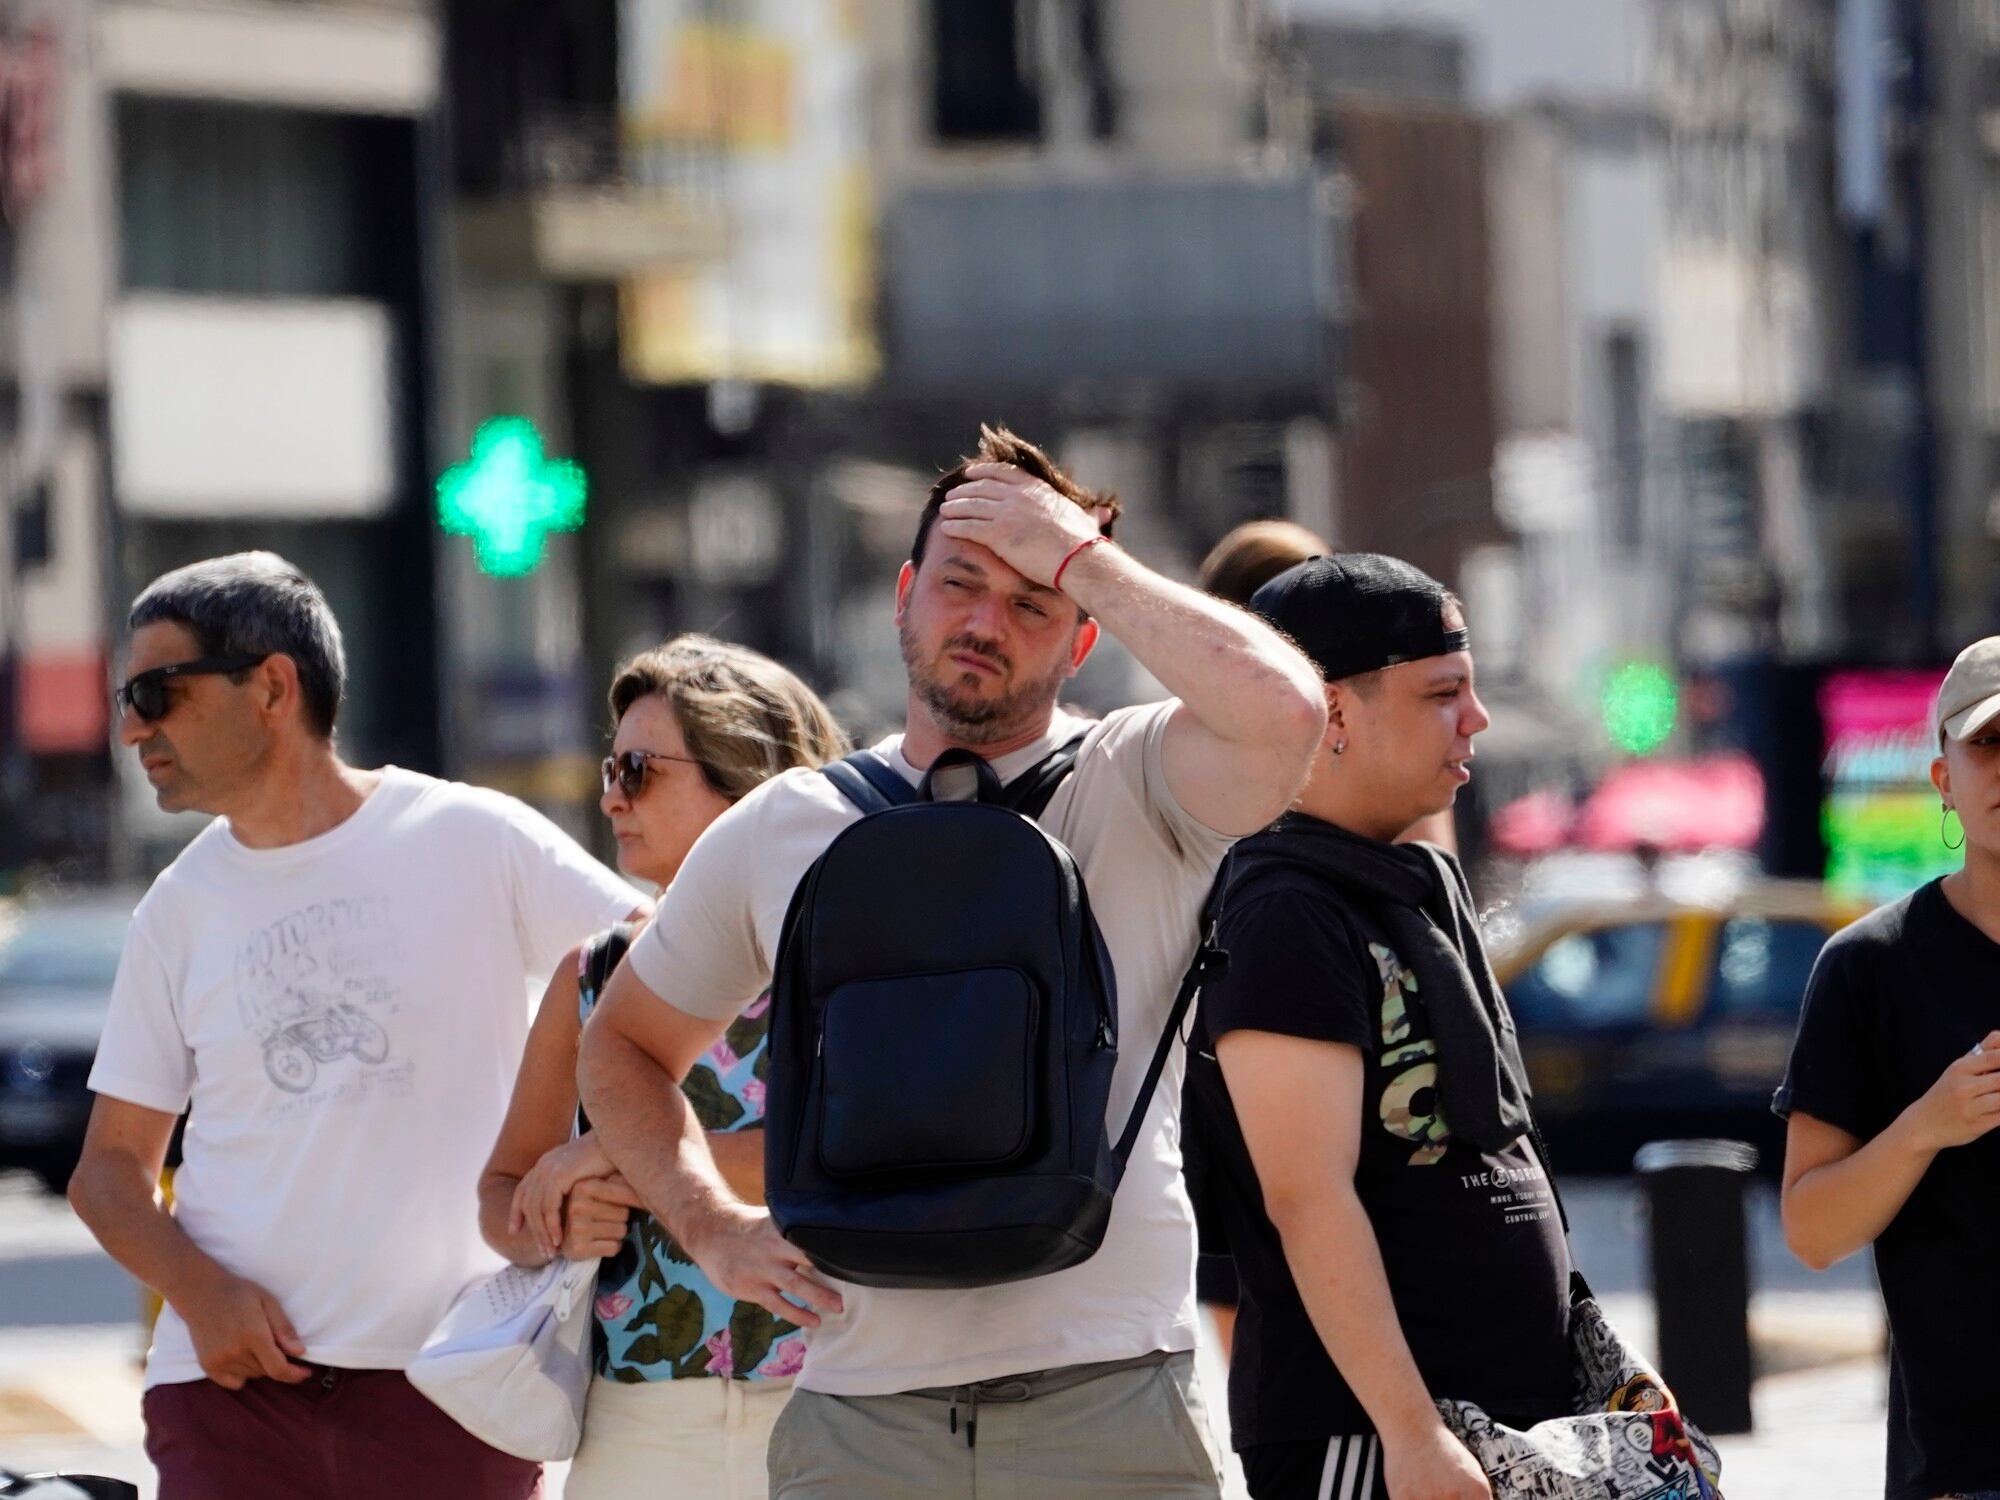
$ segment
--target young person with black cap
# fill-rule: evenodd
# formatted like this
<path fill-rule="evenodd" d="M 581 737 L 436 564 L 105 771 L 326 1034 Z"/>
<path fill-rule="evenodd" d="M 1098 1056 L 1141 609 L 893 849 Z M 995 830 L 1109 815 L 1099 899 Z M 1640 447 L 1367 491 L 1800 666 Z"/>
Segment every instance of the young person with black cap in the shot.
<path fill-rule="evenodd" d="M 2000 1312 L 1986 1286 L 2000 1234 L 1995 1188 L 2000 1185 L 2000 948 L 2000 637 L 1987 637 L 1962 651 L 1941 687 L 1932 719 L 1940 748 L 1930 770 L 1941 801 L 1940 836 L 1964 853 L 1964 866 L 1851 925 L 1826 944 L 1809 982 L 1794 1050 L 1773 1108 L 1789 1120 L 1782 1203 L 1787 1242 L 1802 1260 L 1820 1270 L 1872 1243 L 1891 1333 L 1886 1494 L 1889 1500 L 2000 1496 L 2000 1450 L 1992 1443 L 1991 1357 L 2000 1340 Z M 1962 844 L 1949 841 L 1953 816 L 1962 823 Z"/>
<path fill-rule="evenodd" d="M 1390 557 L 1348 553 L 1304 561 L 1259 589 L 1250 607 L 1298 642 L 1323 674 L 1330 720 L 1305 791 L 1280 823 L 1239 845 L 1223 930 L 1232 966 L 1204 992 L 1195 1047 L 1220 1063 L 1197 1068 L 1194 1115 L 1220 1177 L 1219 1203 L 1243 1286 L 1230 1389 L 1231 1429 L 1255 1500 L 1471 1500 L 1491 1493 L 1478 1464 L 1442 1423 L 1433 1398 L 1472 1400 L 1517 1427 L 1569 1413 L 1568 1253 L 1545 1168 L 1528 1137 L 1527 1092 L 1512 1025 L 1482 948 L 1467 884 L 1454 858 L 1433 846 L 1395 842 L 1414 822 L 1451 806 L 1488 717 L 1476 691 L 1460 604 L 1422 571 Z"/>

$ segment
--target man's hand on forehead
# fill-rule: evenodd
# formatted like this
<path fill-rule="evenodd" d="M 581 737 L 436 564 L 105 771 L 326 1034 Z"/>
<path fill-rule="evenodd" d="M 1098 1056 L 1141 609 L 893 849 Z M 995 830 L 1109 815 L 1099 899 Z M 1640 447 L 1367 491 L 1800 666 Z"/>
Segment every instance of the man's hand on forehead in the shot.
<path fill-rule="evenodd" d="M 938 526 L 945 535 L 986 547 L 1013 569 L 1037 584 L 1051 588 L 1057 568 L 1079 543 L 1099 533 L 1106 510 L 1087 511 L 1040 480 L 1009 464 L 980 463 L 968 466 L 966 480 L 951 490 L 940 508 Z"/>

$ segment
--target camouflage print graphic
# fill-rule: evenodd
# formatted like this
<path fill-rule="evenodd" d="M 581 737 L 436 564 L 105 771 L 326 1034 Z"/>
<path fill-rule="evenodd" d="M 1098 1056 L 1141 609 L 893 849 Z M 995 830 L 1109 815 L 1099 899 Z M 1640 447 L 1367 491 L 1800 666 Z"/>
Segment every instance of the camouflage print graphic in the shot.
<path fill-rule="evenodd" d="M 1377 963 L 1379 976 L 1384 988 L 1382 1015 L 1382 1041 L 1386 1047 L 1407 1039 L 1411 1030 L 1403 990 L 1417 988 L 1414 972 L 1405 968 L 1394 952 L 1381 944 L 1371 943 L 1368 950 Z"/>
<path fill-rule="evenodd" d="M 1391 1134 L 1416 1144 L 1409 1165 L 1432 1166 L 1444 1157 L 1450 1136 L 1439 1105 L 1435 1043 L 1428 1039 L 1409 1041 L 1412 1032 L 1407 997 L 1417 986 L 1416 977 L 1391 950 L 1379 944 L 1368 945 L 1383 982 L 1381 1034 L 1385 1050 L 1378 1061 L 1381 1069 L 1394 1075 L 1384 1089 L 1378 1106 L 1381 1123 Z"/>

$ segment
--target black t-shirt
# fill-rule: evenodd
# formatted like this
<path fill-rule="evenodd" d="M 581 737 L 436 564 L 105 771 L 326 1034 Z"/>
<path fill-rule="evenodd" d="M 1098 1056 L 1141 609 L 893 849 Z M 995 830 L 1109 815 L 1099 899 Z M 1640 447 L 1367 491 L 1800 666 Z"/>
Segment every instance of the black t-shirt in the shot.
<path fill-rule="evenodd" d="M 2000 1302 L 1994 1298 L 1994 1272 L 2000 1265 L 2000 1130 L 1940 1153 L 1873 1247 L 1891 1333 L 1886 1495 L 1892 1500 L 2000 1488 L 2000 1449 L 1993 1444 L 1993 1357 L 2000 1344 Z M 1802 1112 L 1868 1141 L 1932 1086 L 1946 1067 L 2000 1025 L 2000 948 L 1960 915 L 1934 882 L 1842 931 L 1824 948 L 1810 980 L 1790 1065 L 1772 1106 L 1782 1116 Z"/>
<path fill-rule="evenodd" d="M 1354 1045 L 1366 1058 L 1356 1189 L 1381 1249 L 1398 1321 L 1431 1395 L 1476 1401 L 1501 1419 L 1520 1425 L 1569 1413 L 1568 1252 L 1550 1187 L 1528 1140 L 1489 1154 L 1452 1137 L 1437 1108 L 1436 1049 L 1411 974 L 1367 915 L 1306 872 L 1265 873 L 1225 915 L 1222 932 L 1231 958 L 1227 977 L 1202 993 L 1196 1041 L 1203 1047 L 1232 1030 L 1253 1030 Z M 1233 1440 L 1237 1448 L 1373 1432 L 1372 1423 L 1333 1363 L 1305 1311 L 1276 1231 L 1266 1214 L 1233 1111 L 1219 1086 L 1201 1091 L 1214 1205 L 1236 1259 L 1242 1289 L 1229 1390 Z"/>

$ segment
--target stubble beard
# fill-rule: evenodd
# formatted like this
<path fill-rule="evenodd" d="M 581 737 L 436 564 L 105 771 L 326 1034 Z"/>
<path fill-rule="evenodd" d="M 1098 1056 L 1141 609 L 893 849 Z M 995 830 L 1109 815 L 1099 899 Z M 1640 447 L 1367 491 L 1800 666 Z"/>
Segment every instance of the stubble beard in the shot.
<path fill-rule="evenodd" d="M 899 626 L 899 643 L 909 683 L 941 729 L 954 740 L 969 746 L 992 744 L 1014 737 L 1028 721 L 1048 712 L 1058 700 L 1066 674 L 1059 669 L 1042 679 L 1021 683 L 990 697 L 975 697 L 959 692 L 953 684 L 964 671 L 947 663 L 943 672 L 924 657 L 907 620 Z M 960 649 L 991 656 L 967 638 L 952 638 L 937 654 Z M 999 658 L 1002 668 L 1012 665 Z"/>

